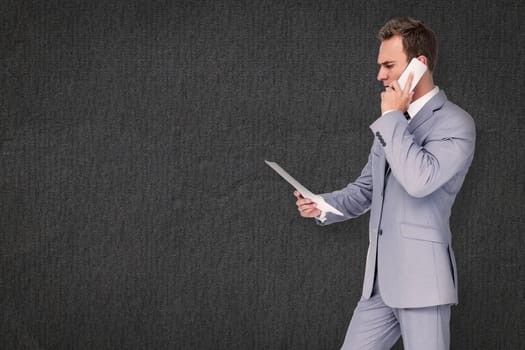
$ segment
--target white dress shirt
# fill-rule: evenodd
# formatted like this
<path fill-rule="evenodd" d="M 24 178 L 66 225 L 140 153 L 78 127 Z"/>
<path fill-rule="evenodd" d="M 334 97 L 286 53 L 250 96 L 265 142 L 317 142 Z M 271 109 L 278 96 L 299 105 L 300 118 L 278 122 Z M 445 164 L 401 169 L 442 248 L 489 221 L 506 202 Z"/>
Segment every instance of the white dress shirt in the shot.
<path fill-rule="evenodd" d="M 409 106 L 407 111 L 410 116 L 411 119 L 419 112 L 426 103 L 436 95 L 438 94 L 440 90 L 438 86 L 435 86 L 432 90 L 428 92 L 424 95 L 419 98 L 415 101 L 412 102 Z"/>

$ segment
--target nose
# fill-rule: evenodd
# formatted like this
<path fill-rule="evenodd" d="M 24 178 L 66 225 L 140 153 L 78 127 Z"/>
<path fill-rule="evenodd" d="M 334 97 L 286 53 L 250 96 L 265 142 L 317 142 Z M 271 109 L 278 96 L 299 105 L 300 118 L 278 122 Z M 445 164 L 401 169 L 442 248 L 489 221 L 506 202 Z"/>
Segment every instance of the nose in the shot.
<path fill-rule="evenodd" d="M 380 81 L 387 80 L 387 75 L 386 70 L 382 65 L 379 69 L 377 76 L 377 80 Z"/>

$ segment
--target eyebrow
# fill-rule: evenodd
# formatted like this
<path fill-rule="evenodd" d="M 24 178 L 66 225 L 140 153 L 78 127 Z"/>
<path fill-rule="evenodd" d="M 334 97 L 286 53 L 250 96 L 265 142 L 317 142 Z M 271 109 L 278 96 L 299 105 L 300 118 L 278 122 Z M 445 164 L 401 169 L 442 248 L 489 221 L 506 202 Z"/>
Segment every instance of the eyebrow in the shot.
<path fill-rule="evenodd" d="M 378 63 L 378 65 L 386 65 L 393 64 L 396 62 L 394 61 L 386 61 Z"/>

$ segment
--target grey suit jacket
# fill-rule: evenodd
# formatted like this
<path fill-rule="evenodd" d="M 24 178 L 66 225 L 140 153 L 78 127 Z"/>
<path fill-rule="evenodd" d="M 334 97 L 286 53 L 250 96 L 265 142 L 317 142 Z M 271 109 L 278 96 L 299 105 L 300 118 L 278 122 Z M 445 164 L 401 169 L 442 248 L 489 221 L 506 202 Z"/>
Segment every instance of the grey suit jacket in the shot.
<path fill-rule="evenodd" d="M 423 307 L 444 304 L 454 304 L 458 302 L 456 265 L 451 243 L 451 234 L 449 223 L 451 208 L 473 158 L 475 143 L 475 125 L 470 115 L 447 99 L 441 90 L 413 118 L 409 124 L 400 110 L 389 112 L 375 121 L 370 127 L 375 137 L 368 161 L 359 177 L 343 189 L 322 195 L 326 201 L 344 213 L 344 218 L 328 212 L 324 225 L 356 217 L 370 210 L 369 243 L 363 289 L 363 299 L 371 298 L 377 263 L 377 279 L 384 302 L 391 307 L 400 308 Z M 387 161 L 390 168 L 384 169 Z"/>

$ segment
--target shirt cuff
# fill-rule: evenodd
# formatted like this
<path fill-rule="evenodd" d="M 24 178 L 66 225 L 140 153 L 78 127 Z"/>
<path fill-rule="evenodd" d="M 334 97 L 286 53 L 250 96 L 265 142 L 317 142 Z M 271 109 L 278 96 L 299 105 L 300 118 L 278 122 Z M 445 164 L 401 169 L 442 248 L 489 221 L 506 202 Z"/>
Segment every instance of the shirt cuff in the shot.
<path fill-rule="evenodd" d="M 326 212 L 325 211 L 321 211 L 321 214 L 317 217 L 315 219 L 321 222 L 322 223 L 323 223 L 327 220 L 326 216 Z"/>

